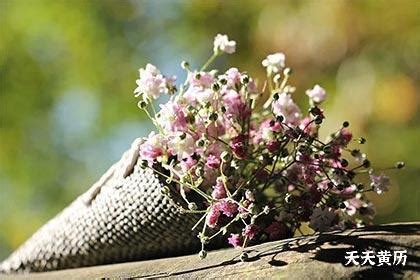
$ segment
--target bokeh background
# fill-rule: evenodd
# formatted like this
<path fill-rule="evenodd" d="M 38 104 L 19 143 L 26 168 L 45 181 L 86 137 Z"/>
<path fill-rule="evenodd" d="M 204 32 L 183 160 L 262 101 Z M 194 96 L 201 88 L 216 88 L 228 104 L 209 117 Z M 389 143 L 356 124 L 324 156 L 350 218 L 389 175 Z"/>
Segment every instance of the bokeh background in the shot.
<path fill-rule="evenodd" d="M 294 69 L 293 83 L 298 89 L 296 96 L 301 104 L 306 104 L 304 91 L 319 82 L 330 94 L 326 103 L 327 121 L 323 129 L 325 134 L 339 127 L 343 120 L 349 120 L 355 135 L 367 137 L 368 141 L 365 147 L 376 167 L 387 168 L 398 160 L 406 161 L 408 168 L 400 172 L 390 171 L 394 185 L 387 195 L 372 197 L 379 211 L 375 222 L 419 221 L 420 157 L 420 2 L 415 0 L 329 1 L 206 1 L 16 0 L 0 0 L 0 259 L 6 256 L 39 227 L 90 186 L 130 145 L 134 138 L 148 134 L 152 126 L 137 108 L 133 93 L 138 68 L 151 61 L 165 73 L 185 77 L 178 64 L 185 58 L 198 68 L 208 57 L 212 49 L 212 40 L 216 33 L 226 33 L 237 42 L 237 53 L 217 60 L 217 66 L 223 69 L 234 65 L 261 79 L 265 74 L 260 62 L 267 54 L 280 51 L 287 55 L 287 64 Z"/>

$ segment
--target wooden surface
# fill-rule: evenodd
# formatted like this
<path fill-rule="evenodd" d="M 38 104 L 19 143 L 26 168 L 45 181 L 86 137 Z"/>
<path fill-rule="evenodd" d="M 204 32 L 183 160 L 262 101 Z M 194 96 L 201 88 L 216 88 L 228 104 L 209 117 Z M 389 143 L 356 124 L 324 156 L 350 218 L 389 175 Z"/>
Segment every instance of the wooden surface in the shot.
<path fill-rule="evenodd" d="M 205 260 L 200 260 L 197 255 L 119 264 L 92 267 L 24 275 L 14 275 L 0 276 L 1 279 L 81 279 L 104 278 L 155 278 L 186 279 L 220 278 L 227 279 L 348 279 L 420 279 L 420 222 L 383 225 L 342 232 L 326 233 L 309 237 L 301 237 L 267 243 L 247 248 L 249 259 L 245 261 L 240 261 L 241 249 L 226 249 L 210 252 Z M 407 264 L 403 266 L 380 267 L 364 266 L 357 266 L 347 267 L 343 265 L 346 251 L 357 250 L 362 251 L 367 250 L 407 250 Z"/>

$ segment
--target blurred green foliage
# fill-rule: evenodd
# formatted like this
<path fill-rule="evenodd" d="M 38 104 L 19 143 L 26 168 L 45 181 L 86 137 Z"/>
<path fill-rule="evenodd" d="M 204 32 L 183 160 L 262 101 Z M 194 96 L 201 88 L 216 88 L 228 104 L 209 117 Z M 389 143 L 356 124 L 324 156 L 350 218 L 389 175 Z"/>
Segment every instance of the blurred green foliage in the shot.
<path fill-rule="evenodd" d="M 400 160 L 407 161 L 408 168 L 398 173 L 391 171 L 394 187 L 389 193 L 381 197 L 373 196 L 378 211 L 377 222 L 419 220 L 420 151 L 419 147 L 420 133 L 420 1 L 377 0 L 367 1 L 196 1 L 0 0 L 0 259 L 6 256 L 40 226 L 87 188 L 127 149 L 134 138 L 147 135 L 152 128 L 137 108 L 133 93 L 138 68 L 151 61 L 165 73 L 185 77 L 178 65 L 185 58 L 198 67 L 211 52 L 213 36 L 217 33 L 225 33 L 238 42 L 238 53 L 218 60 L 217 66 L 224 68 L 234 65 L 263 80 L 264 74 L 260 62 L 269 53 L 281 51 L 287 55 L 287 62 L 295 71 L 291 82 L 297 86 L 297 97 L 304 105 L 304 90 L 319 82 L 330 94 L 326 107 L 327 121 L 324 133 L 335 130 L 345 119 L 349 120 L 355 134 L 368 138 L 366 148 L 375 166 L 385 168 Z"/>

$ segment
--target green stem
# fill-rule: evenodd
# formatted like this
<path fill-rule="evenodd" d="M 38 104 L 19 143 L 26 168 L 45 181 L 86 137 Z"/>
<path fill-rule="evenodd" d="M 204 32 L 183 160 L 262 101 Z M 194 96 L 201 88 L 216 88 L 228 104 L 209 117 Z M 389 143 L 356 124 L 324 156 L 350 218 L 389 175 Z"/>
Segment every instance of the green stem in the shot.
<path fill-rule="evenodd" d="M 202 67 L 200 70 L 200 71 L 204 71 L 219 55 L 219 54 L 215 52 L 214 54 L 213 52 L 213 54 Z"/>

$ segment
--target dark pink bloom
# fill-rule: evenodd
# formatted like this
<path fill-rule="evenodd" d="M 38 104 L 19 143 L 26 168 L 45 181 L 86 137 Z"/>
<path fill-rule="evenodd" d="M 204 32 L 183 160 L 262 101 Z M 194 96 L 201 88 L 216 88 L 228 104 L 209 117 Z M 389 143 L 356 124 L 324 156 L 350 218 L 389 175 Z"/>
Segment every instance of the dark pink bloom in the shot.
<path fill-rule="evenodd" d="M 216 204 L 212 206 L 209 212 L 206 217 L 206 223 L 210 228 L 214 228 L 215 227 L 217 223 L 221 213 L 218 204 Z"/>
<path fill-rule="evenodd" d="M 346 128 L 342 128 L 344 129 L 341 129 L 339 136 L 337 139 L 338 140 L 340 145 L 344 146 L 348 144 L 351 141 L 352 137 L 352 133 Z"/>
<path fill-rule="evenodd" d="M 277 151 L 280 147 L 280 142 L 274 140 L 270 140 L 267 144 L 267 148 L 269 152 L 273 153 Z"/>
<path fill-rule="evenodd" d="M 232 245 L 232 246 L 236 248 L 236 247 L 240 247 L 242 246 L 242 242 L 241 238 L 239 234 L 231 234 L 229 238 L 228 239 L 228 243 Z"/>
<path fill-rule="evenodd" d="M 244 230 L 244 235 L 248 237 L 249 239 L 253 239 L 255 236 L 260 230 L 258 226 L 254 224 L 250 224 L 252 225 L 247 225 Z"/>
<path fill-rule="evenodd" d="M 243 134 L 241 134 L 236 137 L 232 139 L 231 143 L 231 147 L 233 151 L 234 154 L 239 158 L 246 158 L 247 153 L 246 148 L 245 139 L 246 141 L 247 136 Z"/>
<path fill-rule="evenodd" d="M 222 213 L 228 217 L 233 217 L 238 211 L 238 206 L 237 204 L 230 201 L 225 200 L 219 203 L 219 208 Z"/>
<path fill-rule="evenodd" d="M 216 169 L 219 168 L 220 164 L 220 158 L 213 155 L 209 155 L 207 158 L 206 166 L 212 169 Z"/>
<path fill-rule="evenodd" d="M 316 133 L 317 129 L 316 130 L 316 125 L 310 117 L 305 117 L 300 123 L 299 128 L 303 130 L 306 133 L 312 135 Z"/>
<path fill-rule="evenodd" d="M 217 182 L 215 186 L 213 186 L 212 198 L 213 197 L 215 199 L 219 199 L 226 198 L 226 191 L 223 182 L 221 180 L 217 180 Z"/>

